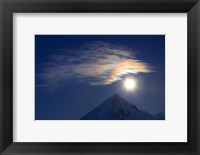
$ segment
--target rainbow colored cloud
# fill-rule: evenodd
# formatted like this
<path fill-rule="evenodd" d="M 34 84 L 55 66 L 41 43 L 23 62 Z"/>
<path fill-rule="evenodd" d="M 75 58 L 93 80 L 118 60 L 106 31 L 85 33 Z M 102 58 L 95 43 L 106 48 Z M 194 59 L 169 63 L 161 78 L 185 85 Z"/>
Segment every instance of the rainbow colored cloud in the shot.
<path fill-rule="evenodd" d="M 75 80 L 81 82 L 86 82 L 92 85 L 106 85 L 110 84 L 119 80 L 124 76 L 130 74 L 144 73 L 148 73 L 152 71 L 149 65 L 139 60 L 138 61 L 134 55 L 134 52 L 121 46 L 115 45 L 109 43 L 99 42 L 94 42 L 84 46 L 79 49 L 75 50 L 64 50 L 63 54 L 53 55 L 50 61 L 47 65 L 44 71 L 40 76 L 44 79 L 46 85 L 58 85 L 62 83 L 66 83 L 69 80 Z"/>

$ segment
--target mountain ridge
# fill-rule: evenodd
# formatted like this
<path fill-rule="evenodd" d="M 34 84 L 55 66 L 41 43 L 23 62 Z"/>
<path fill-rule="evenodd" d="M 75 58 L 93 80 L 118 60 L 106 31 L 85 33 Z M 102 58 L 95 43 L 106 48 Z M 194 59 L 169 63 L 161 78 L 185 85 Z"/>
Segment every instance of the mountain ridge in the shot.
<path fill-rule="evenodd" d="M 164 112 L 158 113 L 154 115 L 151 114 L 145 111 L 140 110 L 136 105 L 132 104 L 131 104 L 127 101 L 119 96 L 119 95 L 115 93 L 104 101 L 104 102 L 80 118 L 80 120 L 164 120 L 165 115 Z"/>

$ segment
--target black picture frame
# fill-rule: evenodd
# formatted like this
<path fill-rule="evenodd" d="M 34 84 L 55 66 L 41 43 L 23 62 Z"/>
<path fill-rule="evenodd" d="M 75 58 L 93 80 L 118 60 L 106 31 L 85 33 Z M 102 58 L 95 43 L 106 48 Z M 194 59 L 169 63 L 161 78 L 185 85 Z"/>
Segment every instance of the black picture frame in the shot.
<path fill-rule="evenodd" d="M 58 154 L 99 154 L 114 154 L 121 155 L 132 154 L 136 155 L 151 154 L 168 154 L 179 155 L 177 154 L 185 155 L 200 154 L 200 116 L 199 89 L 200 83 L 198 79 L 200 75 L 200 62 L 200 54 L 198 53 L 200 50 L 200 4 L 199 0 L 83 0 L 85 1 L 77 0 L 0 0 L 0 79 L 0 150 L 1 154 Z M 187 75 L 188 81 L 187 85 L 188 89 L 188 143 L 105 143 L 57 143 L 53 142 L 49 143 L 35 143 L 31 142 L 27 143 L 17 142 L 13 142 L 13 104 L 12 106 L 13 98 L 13 33 L 13 13 L 48 13 L 79 12 L 79 13 L 86 12 L 93 13 L 97 12 L 120 13 L 137 12 L 144 13 L 187 13 L 188 29 L 187 28 L 188 40 L 188 73 Z"/>

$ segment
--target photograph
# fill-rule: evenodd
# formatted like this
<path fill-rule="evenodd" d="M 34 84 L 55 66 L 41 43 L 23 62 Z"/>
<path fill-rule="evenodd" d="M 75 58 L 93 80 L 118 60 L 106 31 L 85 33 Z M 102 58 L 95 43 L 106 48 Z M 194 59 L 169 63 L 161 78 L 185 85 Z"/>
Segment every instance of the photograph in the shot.
<path fill-rule="evenodd" d="M 96 34 L 87 35 L 83 34 L 80 35 L 74 34 L 53 35 L 35 34 L 35 120 L 122 120 L 127 120 L 131 121 L 138 120 L 165 120 L 165 34 L 148 35 L 130 34 L 131 35 L 123 34 L 106 34 L 102 35 Z"/>

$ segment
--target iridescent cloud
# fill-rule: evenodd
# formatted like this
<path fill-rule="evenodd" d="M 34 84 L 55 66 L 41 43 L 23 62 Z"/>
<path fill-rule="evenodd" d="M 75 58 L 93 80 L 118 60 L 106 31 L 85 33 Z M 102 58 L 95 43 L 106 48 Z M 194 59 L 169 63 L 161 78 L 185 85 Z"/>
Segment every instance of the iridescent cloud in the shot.
<path fill-rule="evenodd" d="M 86 45 L 79 49 L 75 50 L 64 50 L 63 54 L 53 55 L 50 62 L 47 65 L 44 71 L 40 76 L 44 79 L 46 85 L 52 84 L 56 85 L 67 82 L 69 80 L 74 80 L 82 82 L 86 82 L 92 85 L 107 85 L 119 80 L 124 76 L 129 74 L 146 73 L 152 72 L 150 66 L 145 63 L 141 61 L 136 59 L 133 51 L 117 45 L 113 45 L 109 43 L 101 42 L 96 42 Z"/>

